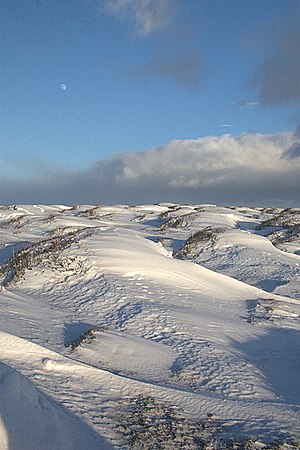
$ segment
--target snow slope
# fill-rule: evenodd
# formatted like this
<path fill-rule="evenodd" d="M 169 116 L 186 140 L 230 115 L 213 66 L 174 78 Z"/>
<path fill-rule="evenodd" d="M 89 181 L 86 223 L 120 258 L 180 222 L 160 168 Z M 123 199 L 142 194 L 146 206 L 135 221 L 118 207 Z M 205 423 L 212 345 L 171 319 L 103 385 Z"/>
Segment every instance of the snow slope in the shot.
<path fill-rule="evenodd" d="M 57 448 L 72 449 L 93 449 L 98 448 L 109 449 L 112 447 L 88 428 L 85 423 L 79 420 L 62 407 L 55 404 L 51 401 L 43 394 L 39 392 L 29 378 L 22 375 L 16 370 L 6 365 L 1 363 L 0 368 L 0 377 L 1 381 L 0 388 L 1 428 L 0 429 L 0 448 L 4 450 L 13 448 L 18 449 L 52 449 Z"/>
<path fill-rule="evenodd" d="M 299 271 L 300 258 L 296 238 L 288 242 L 294 253 L 283 251 L 272 245 L 266 229 L 258 227 L 278 213 L 290 217 L 290 212 L 245 208 L 222 208 L 212 205 L 188 205 L 162 204 L 131 207 L 125 205 L 109 206 L 82 205 L 75 207 L 32 205 L 0 207 L 0 246 L 2 281 L 0 296 L 0 353 L 2 361 L 0 375 L 0 449 L 75 448 L 152 448 L 160 442 L 163 448 L 201 448 L 199 441 L 216 439 L 216 434 L 226 440 L 232 437 L 239 441 L 256 435 L 262 442 L 300 438 L 300 410 Z M 196 436 L 192 442 L 186 440 L 190 435 Z"/>

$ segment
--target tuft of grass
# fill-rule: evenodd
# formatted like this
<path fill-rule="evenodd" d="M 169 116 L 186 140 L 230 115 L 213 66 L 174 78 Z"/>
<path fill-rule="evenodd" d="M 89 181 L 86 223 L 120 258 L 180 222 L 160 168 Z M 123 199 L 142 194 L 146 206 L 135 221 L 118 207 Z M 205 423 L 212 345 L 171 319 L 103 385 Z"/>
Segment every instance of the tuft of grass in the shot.
<path fill-rule="evenodd" d="M 300 210 L 298 209 L 287 208 L 265 220 L 256 228 L 259 230 L 261 230 L 265 228 L 275 227 L 284 228 L 288 228 L 295 225 L 300 225 L 300 218 L 295 217 L 296 215 L 300 215 Z"/>
<path fill-rule="evenodd" d="M 98 206 L 94 206 L 96 207 L 89 208 L 79 213 L 79 216 L 83 216 L 91 218 L 93 218 L 97 217 L 97 214 Z"/>
<path fill-rule="evenodd" d="M 269 299 L 247 300 L 247 306 L 248 316 L 247 321 L 253 325 L 262 324 L 266 323 L 267 321 L 274 322 L 274 316 L 273 312 L 277 305 L 277 303 L 273 298 Z"/>
<path fill-rule="evenodd" d="M 275 214 L 271 217 L 265 220 L 259 225 L 257 226 L 256 230 L 264 230 L 265 234 L 271 241 L 275 246 L 280 246 L 280 245 L 288 242 L 292 242 L 300 238 L 300 208 L 287 208 Z"/>
<path fill-rule="evenodd" d="M 198 231 L 193 234 L 188 238 L 183 246 L 176 254 L 177 257 L 188 257 L 193 251 L 197 246 L 197 245 L 214 241 L 220 233 L 224 232 L 224 228 L 217 228 L 207 227 Z"/>
<path fill-rule="evenodd" d="M 190 214 L 186 214 L 179 217 L 172 217 L 161 224 L 160 228 L 162 229 L 160 230 L 164 230 L 171 227 L 172 228 L 183 228 L 187 227 L 188 223 L 188 220 L 187 220 L 192 213 L 188 213 Z"/>
<path fill-rule="evenodd" d="M 55 268 L 61 268 L 65 269 L 65 263 L 59 257 L 60 253 L 74 243 L 90 235 L 93 231 L 89 228 L 86 228 L 74 231 L 63 234 L 54 235 L 47 239 L 44 239 L 24 249 L 21 249 L 15 253 L 6 261 L 0 266 L 0 273 L 3 277 L 1 284 L 3 286 L 7 286 L 14 281 L 18 281 L 24 275 L 26 270 L 30 270 L 48 259 L 52 258 L 53 262 Z"/>
<path fill-rule="evenodd" d="M 2 227 L 7 229 L 12 227 L 15 231 L 16 232 L 25 225 L 29 222 L 28 216 L 26 214 L 22 214 L 15 217 L 11 217 L 13 218 L 9 219 L 3 223 L 2 222 Z"/>
<path fill-rule="evenodd" d="M 57 214 L 53 213 L 48 215 L 42 220 L 42 221 L 48 224 L 50 224 L 55 220 L 58 215 L 58 212 Z"/>
<path fill-rule="evenodd" d="M 272 242 L 275 246 L 287 242 L 292 242 L 300 238 L 300 223 L 298 224 L 294 224 L 283 230 L 271 232 L 269 235 L 269 237 Z"/>
<path fill-rule="evenodd" d="M 69 348 L 70 346 L 72 351 L 73 351 L 79 346 L 83 343 L 91 343 L 95 338 L 95 332 L 98 331 L 103 331 L 107 328 L 103 327 L 99 327 L 95 326 L 90 328 L 83 333 L 81 334 L 68 345 Z"/>

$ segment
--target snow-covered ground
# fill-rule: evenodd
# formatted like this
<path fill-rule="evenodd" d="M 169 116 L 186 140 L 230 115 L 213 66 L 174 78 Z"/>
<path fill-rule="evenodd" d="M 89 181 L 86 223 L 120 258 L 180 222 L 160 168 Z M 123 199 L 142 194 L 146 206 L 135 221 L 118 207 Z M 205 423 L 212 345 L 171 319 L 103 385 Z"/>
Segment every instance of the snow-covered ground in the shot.
<path fill-rule="evenodd" d="M 144 448 L 151 449 L 204 448 L 205 443 L 214 448 L 268 448 L 275 448 L 275 442 L 281 442 L 281 448 L 299 448 L 300 430 L 300 209 L 244 208 L 201 205 L 160 204 L 135 206 L 66 206 L 25 205 L 0 207 L 0 262 L 1 266 L 0 319 L 0 449 L 6 450 Z"/>

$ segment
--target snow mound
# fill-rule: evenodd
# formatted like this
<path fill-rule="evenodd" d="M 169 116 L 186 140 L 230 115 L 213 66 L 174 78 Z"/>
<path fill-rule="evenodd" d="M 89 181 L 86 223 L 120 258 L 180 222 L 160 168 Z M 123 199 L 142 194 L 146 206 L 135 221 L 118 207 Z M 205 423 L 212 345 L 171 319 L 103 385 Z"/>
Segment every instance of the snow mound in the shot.
<path fill-rule="evenodd" d="M 108 444 L 86 425 L 78 419 L 73 416 L 61 407 L 51 401 L 35 387 L 31 381 L 16 370 L 6 364 L 0 363 L 0 446 L 1 450 L 32 450 L 36 449 L 43 450 L 51 450 L 55 449 L 74 450 L 110 449 L 112 447 Z"/>
<path fill-rule="evenodd" d="M 110 331 L 102 332 L 98 331 L 94 334 L 92 342 L 80 345 L 77 350 L 79 357 L 84 361 L 94 366 L 107 369 L 114 372 L 132 376 L 136 378 L 145 380 L 158 381 L 168 377 L 168 373 L 172 364 L 178 355 L 171 347 L 154 342 L 149 340 L 134 336 L 126 332 Z"/>

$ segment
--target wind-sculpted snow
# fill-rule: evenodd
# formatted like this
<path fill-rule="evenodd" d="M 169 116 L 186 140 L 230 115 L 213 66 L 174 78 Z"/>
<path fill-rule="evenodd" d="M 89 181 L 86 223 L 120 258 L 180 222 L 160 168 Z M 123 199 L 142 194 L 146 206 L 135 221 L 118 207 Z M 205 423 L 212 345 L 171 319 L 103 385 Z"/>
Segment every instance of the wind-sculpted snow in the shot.
<path fill-rule="evenodd" d="M 0 447 L 2 450 L 17 449 L 30 450 L 32 449 L 51 450 L 60 448 L 72 450 L 92 450 L 96 448 L 110 449 L 112 447 L 102 439 L 83 422 L 80 421 L 64 408 L 56 404 L 35 388 L 34 384 L 30 380 L 11 367 L 1 363 L 0 366 L 0 418 L 1 422 L 0 433 Z"/>
<path fill-rule="evenodd" d="M 300 244 L 296 229 L 300 216 L 300 210 L 223 207 L 208 205 L 159 204 L 130 207 L 126 206 L 82 205 L 72 207 L 35 205 L 0 207 L 0 269 L 2 289 L 0 293 L 0 353 L 2 362 L 0 384 L 0 447 L 12 450 L 54 448 L 109 448 L 104 438 L 116 449 L 162 448 L 248 448 L 300 448 L 295 441 L 300 438 L 300 387 L 299 383 L 300 327 Z"/>

